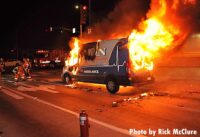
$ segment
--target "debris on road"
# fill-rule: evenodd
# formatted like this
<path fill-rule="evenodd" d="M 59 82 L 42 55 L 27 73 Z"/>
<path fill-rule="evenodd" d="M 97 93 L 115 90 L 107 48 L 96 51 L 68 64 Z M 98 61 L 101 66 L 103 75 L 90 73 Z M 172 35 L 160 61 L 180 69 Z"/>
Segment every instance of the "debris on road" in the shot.
<path fill-rule="evenodd" d="M 184 105 L 176 105 L 179 107 L 184 107 Z"/>
<path fill-rule="evenodd" d="M 196 94 L 200 94 L 200 91 L 194 90 L 190 90 L 189 93 L 191 94 L 195 93 Z"/>
<path fill-rule="evenodd" d="M 141 93 L 140 96 L 140 98 L 147 97 L 148 95 L 148 93 L 144 92 L 146 93 Z"/>
<path fill-rule="evenodd" d="M 103 112 L 103 110 L 101 109 L 95 109 L 99 112 Z"/>
<path fill-rule="evenodd" d="M 112 107 L 115 107 L 116 104 L 118 107 L 119 103 L 127 102 L 131 103 L 131 101 L 133 101 L 138 104 L 139 104 L 138 100 L 139 101 L 147 97 L 152 96 L 168 96 L 168 93 L 155 91 L 153 92 L 147 92 L 149 93 L 146 92 L 139 94 L 138 95 L 134 97 L 124 98 L 124 99 L 112 102 Z"/>
<path fill-rule="evenodd" d="M 118 103 L 114 101 L 113 103 L 112 101 L 112 107 L 117 107 L 118 105 Z"/>
<path fill-rule="evenodd" d="M 86 91 L 89 92 L 93 91 L 93 89 L 87 88 Z"/>
<path fill-rule="evenodd" d="M 156 96 L 168 96 L 169 94 L 165 92 L 153 92 L 153 95 Z"/>
<path fill-rule="evenodd" d="M 72 84 L 68 85 L 64 85 L 67 87 L 75 89 L 77 88 L 75 84 Z"/>

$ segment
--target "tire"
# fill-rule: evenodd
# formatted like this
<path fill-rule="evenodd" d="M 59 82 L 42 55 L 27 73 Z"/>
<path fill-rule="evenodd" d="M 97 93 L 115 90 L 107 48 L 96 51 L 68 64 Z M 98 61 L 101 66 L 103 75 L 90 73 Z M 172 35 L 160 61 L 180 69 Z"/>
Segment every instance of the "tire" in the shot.
<path fill-rule="evenodd" d="M 70 75 L 68 74 L 64 74 L 63 81 L 64 83 L 68 85 L 72 83 L 72 80 Z"/>
<path fill-rule="evenodd" d="M 106 81 L 106 87 L 109 93 L 114 94 L 118 92 L 119 90 L 119 85 L 114 78 L 108 78 Z"/>

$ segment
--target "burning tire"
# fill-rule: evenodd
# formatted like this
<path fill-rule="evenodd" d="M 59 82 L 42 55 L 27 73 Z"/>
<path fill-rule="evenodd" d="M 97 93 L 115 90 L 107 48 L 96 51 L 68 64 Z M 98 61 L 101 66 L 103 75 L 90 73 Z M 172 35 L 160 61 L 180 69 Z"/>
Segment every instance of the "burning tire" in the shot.
<path fill-rule="evenodd" d="M 118 92 L 119 90 L 119 85 L 114 78 L 108 78 L 106 81 L 106 87 L 108 91 L 112 94 L 114 94 Z"/>
<path fill-rule="evenodd" d="M 63 82 L 68 85 L 72 83 L 72 80 L 69 74 L 65 74 L 63 78 Z"/>

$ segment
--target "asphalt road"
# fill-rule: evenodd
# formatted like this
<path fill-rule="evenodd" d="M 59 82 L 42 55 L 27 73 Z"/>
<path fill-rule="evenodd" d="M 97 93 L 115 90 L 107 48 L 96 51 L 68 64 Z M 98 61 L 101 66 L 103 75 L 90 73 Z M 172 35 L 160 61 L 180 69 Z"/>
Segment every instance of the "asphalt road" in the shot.
<path fill-rule="evenodd" d="M 112 95 L 107 92 L 104 85 L 98 85 L 87 83 L 79 83 L 74 86 L 68 86 L 63 84 L 60 79 L 61 70 L 40 70 L 33 73 L 31 80 L 21 81 L 17 83 L 13 81 L 13 76 L 8 74 L 4 74 L 0 81 L 0 131 L 2 132 L 1 137 L 47 137 L 51 136 L 60 137 L 80 137 L 79 120 L 78 116 L 81 110 L 85 109 L 89 116 L 90 128 L 90 137 L 122 137 L 131 136 L 129 132 L 135 130 L 139 131 L 131 134 L 133 136 L 138 136 L 143 131 L 147 131 L 147 136 L 154 136 L 148 134 L 150 129 L 156 131 L 156 136 L 174 136 L 173 129 L 178 130 L 187 129 L 187 131 L 196 131 L 198 134 L 186 135 L 180 132 L 178 136 L 187 136 L 196 137 L 200 136 L 200 68 L 196 67 L 158 67 L 155 71 L 156 82 L 152 84 L 138 87 L 121 87 L 119 92 L 115 95 Z M 117 102 L 117 106 L 113 106 L 113 102 Z"/>

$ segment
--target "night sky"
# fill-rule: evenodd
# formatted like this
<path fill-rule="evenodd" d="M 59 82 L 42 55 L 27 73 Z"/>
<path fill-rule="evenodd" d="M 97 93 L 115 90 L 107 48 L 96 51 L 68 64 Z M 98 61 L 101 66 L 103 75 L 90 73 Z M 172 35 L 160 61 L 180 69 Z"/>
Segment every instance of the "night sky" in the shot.
<path fill-rule="evenodd" d="M 12 49 L 14 49 L 18 46 L 19 50 L 36 49 L 42 48 L 45 49 L 67 49 L 69 40 L 73 34 L 69 31 L 65 31 L 61 33 L 61 27 L 70 28 L 74 27 L 78 28 L 79 26 L 80 12 L 73 7 L 77 4 L 88 4 L 86 0 L 55 0 L 49 1 L 35 0 L 23 1 L 17 0 L 19 1 L 4 1 L 1 5 L 0 11 L 1 15 L 1 28 L 0 51 L 0 55 L 4 54 Z M 93 22 L 98 16 L 98 19 L 105 17 L 112 10 L 119 0 L 91 0 L 91 10 Z M 52 32 L 48 31 L 50 26 L 54 27 Z"/>

